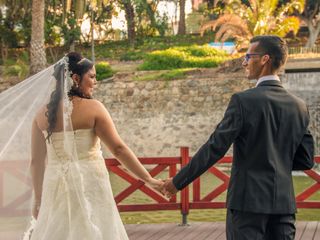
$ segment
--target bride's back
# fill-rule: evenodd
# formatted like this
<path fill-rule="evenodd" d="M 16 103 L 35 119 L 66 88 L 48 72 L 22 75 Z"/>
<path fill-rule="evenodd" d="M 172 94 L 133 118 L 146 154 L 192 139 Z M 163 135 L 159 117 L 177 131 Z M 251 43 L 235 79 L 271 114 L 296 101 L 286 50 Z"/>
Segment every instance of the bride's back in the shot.
<path fill-rule="evenodd" d="M 72 102 L 73 108 L 71 116 L 73 130 L 82 129 L 93 129 L 95 126 L 95 117 L 98 110 L 95 106 L 97 100 L 81 98 L 77 97 L 73 97 Z M 36 121 L 39 127 L 43 131 L 47 131 L 49 124 L 48 119 L 46 115 L 47 111 L 47 107 L 45 105 L 38 113 L 36 117 Z M 63 131 L 63 123 L 62 110 L 61 112 L 62 106 L 62 101 L 59 105 L 56 115 L 56 123 L 54 128 L 52 132 L 59 132 Z"/>

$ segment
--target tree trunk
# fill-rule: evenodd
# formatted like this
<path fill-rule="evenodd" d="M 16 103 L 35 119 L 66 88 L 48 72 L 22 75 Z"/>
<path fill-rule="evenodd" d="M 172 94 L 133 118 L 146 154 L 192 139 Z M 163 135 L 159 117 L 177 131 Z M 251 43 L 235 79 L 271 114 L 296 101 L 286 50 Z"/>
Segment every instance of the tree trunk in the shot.
<path fill-rule="evenodd" d="M 313 24 L 312 20 L 308 20 L 307 23 L 309 32 L 309 36 L 308 40 L 306 44 L 306 47 L 313 47 L 315 44 L 317 39 L 320 32 L 320 21 L 317 21 L 315 27 Z"/>
<path fill-rule="evenodd" d="M 179 0 L 180 12 L 179 23 L 178 30 L 178 34 L 181 35 L 182 35 L 186 34 L 186 30 L 185 17 L 185 0 Z"/>
<path fill-rule="evenodd" d="M 134 16 L 135 16 L 134 12 L 134 8 L 130 0 L 125 0 L 121 2 L 123 2 L 123 4 L 125 11 L 125 16 L 127 23 L 128 39 L 130 43 L 130 44 L 134 45 L 135 41 L 136 34 L 135 29 L 135 23 Z"/>
<path fill-rule="evenodd" d="M 70 46 L 69 50 L 70 48 L 70 52 L 74 52 L 75 50 L 75 43 L 73 40 L 71 44 L 70 45 Z"/>
<path fill-rule="evenodd" d="M 2 38 L 1 45 L 1 53 L 2 65 L 4 61 L 7 60 L 8 54 L 8 47 L 5 43 L 3 39 Z"/>
<path fill-rule="evenodd" d="M 32 3 L 32 30 L 31 34 L 30 55 L 30 74 L 34 74 L 40 71 L 46 67 L 46 55 L 44 45 L 44 11 L 45 1 L 43 0 L 33 0 Z"/>

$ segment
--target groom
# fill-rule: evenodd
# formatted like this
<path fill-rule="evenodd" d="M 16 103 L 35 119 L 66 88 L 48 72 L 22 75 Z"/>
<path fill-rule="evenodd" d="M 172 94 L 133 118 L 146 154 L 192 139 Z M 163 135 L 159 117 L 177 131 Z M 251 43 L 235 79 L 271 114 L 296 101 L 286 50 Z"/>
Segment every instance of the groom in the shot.
<path fill-rule="evenodd" d="M 285 90 L 282 85 L 277 74 L 281 66 L 285 64 L 287 57 L 287 47 L 284 40 L 276 36 L 257 36 L 251 39 L 249 48 L 242 64 L 246 71 L 248 79 L 257 79 L 258 81 L 255 88 L 234 94 L 231 99 L 223 118 L 207 141 L 197 152 L 191 160 L 174 178 L 167 179 L 163 186 L 162 192 L 170 196 L 181 190 L 207 170 L 215 163 L 222 158 L 233 142 L 233 162 L 227 197 L 227 217 L 226 228 L 228 240 L 247 240 L 269 239 L 275 240 L 294 239 L 295 233 L 295 218 L 296 206 L 291 171 L 296 170 L 305 170 L 313 167 L 314 145 L 312 136 L 308 130 L 309 116 L 306 104 L 300 99 Z"/>

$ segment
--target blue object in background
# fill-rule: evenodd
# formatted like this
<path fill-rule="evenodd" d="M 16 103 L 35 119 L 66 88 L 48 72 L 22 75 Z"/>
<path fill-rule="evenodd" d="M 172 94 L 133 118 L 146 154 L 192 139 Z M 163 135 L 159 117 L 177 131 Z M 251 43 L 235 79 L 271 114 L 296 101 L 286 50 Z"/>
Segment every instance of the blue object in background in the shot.
<path fill-rule="evenodd" d="M 232 53 L 235 51 L 235 44 L 232 42 L 210 42 L 209 45 L 210 46 L 220 50 L 225 50 L 226 52 L 231 54 Z"/>

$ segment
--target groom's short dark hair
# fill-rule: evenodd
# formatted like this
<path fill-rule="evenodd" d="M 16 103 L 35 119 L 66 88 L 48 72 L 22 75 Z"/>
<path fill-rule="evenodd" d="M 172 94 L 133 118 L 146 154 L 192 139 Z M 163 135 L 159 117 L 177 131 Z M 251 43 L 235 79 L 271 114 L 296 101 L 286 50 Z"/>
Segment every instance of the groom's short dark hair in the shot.
<path fill-rule="evenodd" d="M 266 54 L 270 56 L 272 62 L 272 66 L 273 70 L 277 70 L 286 63 L 287 58 L 288 54 L 288 50 L 287 45 L 284 39 L 280 38 L 279 36 L 271 35 L 259 35 L 261 36 L 256 36 L 251 39 L 250 42 L 251 43 L 259 42 L 257 47 L 256 50 L 264 54 Z"/>

